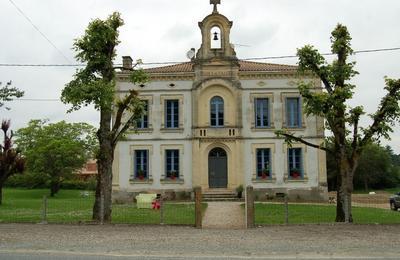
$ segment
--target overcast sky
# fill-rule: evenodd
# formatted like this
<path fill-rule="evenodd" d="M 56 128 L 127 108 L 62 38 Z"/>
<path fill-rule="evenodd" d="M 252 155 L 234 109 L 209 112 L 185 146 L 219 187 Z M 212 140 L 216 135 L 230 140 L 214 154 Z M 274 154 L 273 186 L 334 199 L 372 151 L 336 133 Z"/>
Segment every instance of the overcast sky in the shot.
<path fill-rule="evenodd" d="M 117 50 L 118 55 L 116 63 L 121 63 L 121 56 L 130 55 L 134 60 L 140 58 L 145 62 L 180 61 L 187 61 L 186 52 L 192 47 L 198 49 L 201 42 L 201 36 L 197 23 L 212 11 L 209 0 L 86 0 L 12 0 L 57 48 L 53 47 L 18 11 L 10 0 L 1 0 L 0 5 L 0 64 L 64 64 L 75 63 L 74 54 L 72 49 L 73 39 L 81 36 L 92 18 L 105 18 L 114 11 L 120 11 L 126 24 L 120 29 L 121 43 Z M 374 49 L 400 47 L 400 0 L 362 0 L 357 1 L 339 0 L 274 0 L 223 0 L 218 10 L 234 22 L 231 34 L 231 42 L 235 44 L 238 58 L 265 57 L 296 54 L 296 49 L 310 43 L 324 53 L 330 52 L 330 33 L 338 22 L 347 25 L 353 39 L 352 44 L 354 50 Z M 356 54 L 353 59 L 357 62 L 356 69 L 361 73 L 353 81 L 357 85 L 356 94 L 350 105 L 362 104 L 368 113 L 374 112 L 383 94 L 384 76 L 400 79 L 400 50 L 394 51 Z M 25 99 L 58 99 L 65 84 L 71 80 L 76 68 L 10 67 L 0 67 L 0 81 L 4 82 L 12 80 L 13 85 L 25 91 Z M 0 109 L 0 118 L 11 118 L 14 129 L 25 126 L 30 119 L 40 119 L 47 118 L 54 122 L 64 120 L 74 122 L 83 121 L 98 126 L 98 114 L 92 107 L 66 115 L 67 107 L 59 101 L 38 101 L 20 100 L 9 103 L 10 111 Z M 397 125 L 391 141 L 383 142 L 391 145 L 396 152 L 400 154 L 400 127 Z M 264 60 L 273 63 L 296 64 L 296 59 Z M 370 123 L 367 117 L 363 121 L 364 126 Z"/>

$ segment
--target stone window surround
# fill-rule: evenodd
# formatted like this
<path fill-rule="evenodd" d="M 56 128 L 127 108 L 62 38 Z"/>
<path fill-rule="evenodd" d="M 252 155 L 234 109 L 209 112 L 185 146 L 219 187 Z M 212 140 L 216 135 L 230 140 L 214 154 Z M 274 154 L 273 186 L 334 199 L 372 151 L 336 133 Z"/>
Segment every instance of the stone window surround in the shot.
<path fill-rule="evenodd" d="M 182 144 L 161 144 L 160 146 L 161 160 L 161 171 L 160 182 L 163 184 L 183 184 L 184 182 L 184 174 L 183 174 L 186 169 L 185 170 L 183 166 L 184 149 L 184 145 Z M 168 179 L 166 177 L 166 150 L 179 150 L 179 174 L 178 178 L 174 180 Z"/>
<path fill-rule="evenodd" d="M 297 143 L 292 143 L 292 145 L 290 146 L 286 144 L 283 145 L 284 163 L 284 174 L 283 178 L 284 182 L 295 182 L 293 183 L 300 182 L 308 182 L 307 169 L 308 169 L 307 164 L 307 159 L 306 161 L 307 155 L 307 147 L 305 144 Z M 302 150 L 302 162 L 303 178 L 301 179 L 289 179 L 288 159 L 288 149 L 291 148 L 301 148 Z"/>
<path fill-rule="evenodd" d="M 183 113 L 184 95 L 180 94 L 164 94 L 160 95 L 161 115 L 161 131 L 170 132 L 182 132 L 184 128 Z M 165 108 L 166 100 L 178 100 L 178 104 L 179 104 L 178 108 L 179 116 L 179 127 L 177 128 L 166 128 L 165 125 Z"/>
<path fill-rule="evenodd" d="M 251 115 L 249 118 L 251 118 L 251 130 L 254 131 L 258 131 L 271 130 L 275 128 L 274 123 L 274 114 L 273 110 L 274 98 L 274 94 L 271 92 L 266 92 L 264 93 L 250 93 L 250 97 Z M 268 112 L 269 126 L 267 127 L 256 127 L 255 108 L 255 99 L 259 99 L 257 98 L 267 98 L 268 100 Z"/>
<path fill-rule="evenodd" d="M 140 184 L 147 183 L 151 183 L 153 182 L 152 169 L 152 160 L 151 160 L 153 153 L 153 146 L 151 145 L 132 145 L 129 147 L 130 157 L 130 168 L 129 181 L 131 184 L 138 183 L 142 183 Z M 136 179 L 133 176 L 135 160 L 134 159 L 135 150 L 148 150 L 148 178 L 142 180 Z"/>
<path fill-rule="evenodd" d="M 291 130 L 303 130 L 306 128 L 305 119 L 305 115 L 303 112 L 303 100 L 299 92 L 281 92 L 280 97 L 281 97 L 282 111 L 282 128 L 287 128 Z M 300 104 L 301 122 L 301 126 L 300 128 L 296 127 L 297 128 L 287 127 L 286 118 L 286 99 L 288 98 L 299 98 L 300 100 Z"/>
<path fill-rule="evenodd" d="M 273 143 L 254 143 L 251 145 L 252 171 L 252 180 L 250 180 L 254 183 L 271 183 L 276 182 L 276 176 L 275 171 L 276 173 L 275 158 L 275 144 Z M 270 149 L 271 174 L 270 178 L 263 179 L 257 178 L 257 149 Z"/>

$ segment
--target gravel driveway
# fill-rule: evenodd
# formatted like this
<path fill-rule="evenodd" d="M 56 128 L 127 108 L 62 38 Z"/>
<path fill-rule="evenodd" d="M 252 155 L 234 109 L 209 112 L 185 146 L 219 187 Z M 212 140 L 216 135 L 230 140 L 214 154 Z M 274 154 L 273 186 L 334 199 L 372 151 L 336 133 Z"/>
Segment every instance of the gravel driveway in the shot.
<path fill-rule="evenodd" d="M 151 256 L 157 258 L 201 259 L 211 257 L 234 259 L 267 258 L 271 259 L 292 257 L 305 259 L 314 258 L 371 258 L 377 258 L 384 257 L 393 259 L 400 258 L 400 225 L 317 225 L 271 226 L 245 230 L 196 229 L 191 227 L 173 226 L 168 226 L 90 225 L 49 225 L 27 224 L 0 224 L 0 256 L 15 253 L 38 253 L 77 254 L 105 256 L 132 256 L 145 258 Z"/>

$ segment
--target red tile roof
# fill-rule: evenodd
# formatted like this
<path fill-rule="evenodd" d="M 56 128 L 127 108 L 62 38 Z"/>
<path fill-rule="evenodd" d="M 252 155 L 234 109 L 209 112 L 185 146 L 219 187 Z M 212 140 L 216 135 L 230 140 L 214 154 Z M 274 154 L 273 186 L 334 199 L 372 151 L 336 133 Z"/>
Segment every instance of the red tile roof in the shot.
<path fill-rule="evenodd" d="M 245 71 L 272 72 L 293 71 L 297 70 L 297 66 L 291 65 L 286 65 L 266 63 L 247 61 L 240 60 L 239 63 L 240 66 L 239 71 Z M 186 62 L 167 66 L 150 68 L 145 69 L 146 72 L 151 73 L 168 73 L 191 72 L 195 72 L 193 67 L 194 63 L 190 62 Z"/>

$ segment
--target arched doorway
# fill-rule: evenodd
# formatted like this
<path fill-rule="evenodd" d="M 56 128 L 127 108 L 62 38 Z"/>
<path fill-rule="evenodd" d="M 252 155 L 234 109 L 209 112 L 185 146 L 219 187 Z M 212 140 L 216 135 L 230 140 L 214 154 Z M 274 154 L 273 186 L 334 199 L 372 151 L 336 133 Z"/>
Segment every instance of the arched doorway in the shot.
<path fill-rule="evenodd" d="M 227 155 L 225 150 L 221 148 L 214 148 L 209 152 L 208 159 L 208 165 L 209 187 L 211 188 L 226 188 L 227 186 Z"/>

